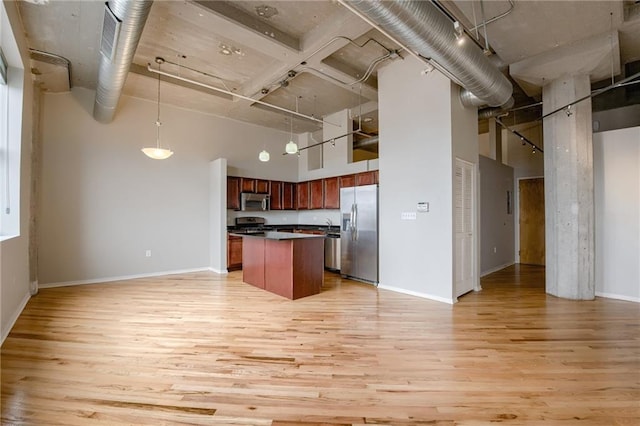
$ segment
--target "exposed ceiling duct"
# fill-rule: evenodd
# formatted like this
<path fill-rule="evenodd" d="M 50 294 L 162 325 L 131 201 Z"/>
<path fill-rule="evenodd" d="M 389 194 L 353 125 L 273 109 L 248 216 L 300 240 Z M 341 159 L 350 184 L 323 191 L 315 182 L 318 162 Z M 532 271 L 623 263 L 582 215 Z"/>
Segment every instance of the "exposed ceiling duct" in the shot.
<path fill-rule="evenodd" d="M 416 54 L 437 64 L 439 68 L 443 68 L 463 86 L 469 93 L 462 92 L 461 100 L 468 106 L 478 106 L 482 104 L 497 107 L 509 101 L 513 89 L 510 82 L 471 40 L 459 44 L 453 23 L 439 8 L 429 1 L 386 1 L 340 0 L 350 6 Z"/>
<path fill-rule="evenodd" d="M 100 61 L 98 73 L 98 80 L 93 115 L 96 120 L 102 123 L 108 123 L 113 120 L 118 101 L 122 92 L 138 43 L 153 2 L 152 0 L 110 0 L 105 5 L 105 13 L 102 36 Z"/>
<path fill-rule="evenodd" d="M 495 117 L 504 113 L 514 106 L 515 102 L 512 96 L 508 102 L 500 107 L 491 107 L 485 108 L 478 110 L 478 119 L 481 120 L 490 118 Z"/>

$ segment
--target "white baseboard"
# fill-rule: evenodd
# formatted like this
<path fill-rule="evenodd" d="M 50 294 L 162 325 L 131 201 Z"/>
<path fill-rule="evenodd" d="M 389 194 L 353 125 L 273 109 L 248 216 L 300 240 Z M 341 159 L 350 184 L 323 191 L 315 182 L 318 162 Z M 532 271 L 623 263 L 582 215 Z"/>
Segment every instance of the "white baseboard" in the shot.
<path fill-rule="evenodd" d="M 39 286 L 40 289 L 80 285 L 102 283 L 135 279 L 154 277 L 177 274 L 189 273 L 207 271 L 212 271 L 211 267 L 203 267 L 201 268 L 197 268 L 180 270 L 166 271 L 151 273 L 112 277 L 107 277 L 96 279 L 61 282 L 49 283 L 44 284 L 40 283 Z"/>
<path fill-rule="evenodd" d="M 208 270 L 215 273 L 222 274 L 220 275 L 228 274 L 228 270 L 226 269 L 219 270 L 214 268 L 209 267 Z"/>
<path fill-rule="evenodd" d="M 507 263 L 497 266 L 486 271 L 482 271 L 480 276 L 483 277 L 485 276 L 493 273 L 515 264 L 515 262 L 510 262 L 508 263 Z"/>
<path fill-rule="evenodd" d="M 15 324 L 17 320 L 26 306 L 31 297 L 31 296 L 28 292 L 22 300 L 17 308 L 13 313 L 8 322 L 8 324 L 2 324 L 4 325 L 1 336 L 0 347 L 4 342 L 6 338 Z"/>
<path fill-rule="evenodd" d="M 444 298 L 437 296 L 427 294 L 405 289 L 389 286 L 382 285 L 378 285 L 378 289 L 383 289 L 422 298 L 432 300 L 449 304 L 453 304 L 457 302 L 457 300 Z"/>
<path fill-rule="evenodd" d="M 638 303 L 640 303 L 640 298 L 623 295 L 609 293 L 601 292 L 597 292 L 596 290 L 595 294 L 598 298 L 599 297 L 614 299 L 628 301 Z"/>

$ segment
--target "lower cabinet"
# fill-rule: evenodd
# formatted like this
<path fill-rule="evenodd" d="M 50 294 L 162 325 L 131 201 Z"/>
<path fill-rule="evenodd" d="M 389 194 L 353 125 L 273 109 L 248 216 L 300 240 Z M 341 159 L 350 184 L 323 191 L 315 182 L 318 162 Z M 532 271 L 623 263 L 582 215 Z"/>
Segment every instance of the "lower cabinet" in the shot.
<path fill-rule="evenodd" d="M 229 271 L 238 270 L 242 269 L 242 262 L 243 258 L 242 247 L 242 237 L 236 236 L 228 235 L 227 250 L 227 270 Z"/>

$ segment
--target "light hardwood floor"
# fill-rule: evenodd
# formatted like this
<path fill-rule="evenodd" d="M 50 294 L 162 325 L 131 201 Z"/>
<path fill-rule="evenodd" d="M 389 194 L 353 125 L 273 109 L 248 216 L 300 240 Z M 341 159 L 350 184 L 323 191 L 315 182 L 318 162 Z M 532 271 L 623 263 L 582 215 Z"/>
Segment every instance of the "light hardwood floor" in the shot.
<path fill-rule="evenodd" d="M 291 301 L 242 283 L 240 271 L 222 277 L 213 273 L 197 273 L 123 282 L 41 290 L 29 303 L 2 347 L 2 424 L 67 425 L 115 424 L 286 425 L 339 425 L 366 424 L 419 425 L 523 424 L 640 425 L 640 306 L 635 303 L 605 299 L 586 302 L 566 301 L 545 295 L 543 267 L 510 267 L 483 279 L 483 291 L 466 295 L 454 306 L 382 290 L 327 274 L 322 294 Z"/>

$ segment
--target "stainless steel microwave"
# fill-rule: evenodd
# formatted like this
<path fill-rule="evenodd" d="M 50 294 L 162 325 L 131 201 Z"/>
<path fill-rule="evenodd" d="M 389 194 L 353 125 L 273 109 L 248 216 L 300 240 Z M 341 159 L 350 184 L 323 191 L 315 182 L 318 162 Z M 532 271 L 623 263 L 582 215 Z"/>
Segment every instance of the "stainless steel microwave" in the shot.
<path fill-rule="evenodd" d="M 269 195 L 265 194 L 241 193 L 241 211 L 265 211 L 269 210 L 270 205 L 269 200 Z"/>

